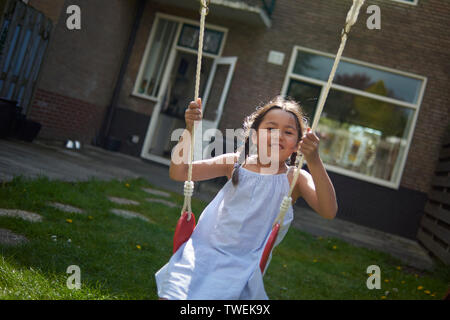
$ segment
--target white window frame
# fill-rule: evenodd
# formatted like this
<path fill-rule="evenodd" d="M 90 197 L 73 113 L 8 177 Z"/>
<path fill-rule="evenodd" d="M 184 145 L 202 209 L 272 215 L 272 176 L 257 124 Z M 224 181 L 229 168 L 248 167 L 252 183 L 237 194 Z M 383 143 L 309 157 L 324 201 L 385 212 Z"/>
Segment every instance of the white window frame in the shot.
<path fill-rule="evenodd" d="M 411 2 L 404 0 L 390 0 L 392 1 L 404 4 L 416 6 L 418 5 L 418 0 L 413 0 L 415 1 Z"/>
<path fill-rule="evenodd" d="M 184 47 L 178 45 L 178 40 L 184 23 L 193 25 L 200 26 L 199 21 L 180 17 L 159 12 L 156 12 L 149 37 L 141 61 L 138 73 L 136 77 L 131 95 L 140 98 L 156 102 L 160 100 L 161 95 L 158 92 L 158 96 L 149 96 L 138 92 L 139 88 L 147 61 L 151 46 L 156 35 L 156 30 L 160 19 L 170 20 L 178 23 L 177 30 L 174 38 L 174 42 L 170 45 L 168 56 L 170 56 L 173 50 L 178 50 L 197 54 L 197 50 L 195 50 Z M 218 26 L 206 23 L 205 28 L 216 31 L 223 32 L 223 37 L 218 54 L 213 54 L 205 52 L 202 55 L 206 57 L 216 58 L 221 56 L 227 39 L 228 29 Z"/>
<path fill-rule="evenodd" d="M 376 184 L 395 189 L 399 188 L 409 150 L 414 132 L 417 119 L 422 102 L 427 82 L 426 77 L 398 70 L 381 66 L 350 58 L 342 57 L 340 61 L 345 61 L 350 63 L 368 67 L 420 80 L 422 84 L 416 103 L 411 103 L 394 99 L 392 98 L 379 96 L 374 94 L 333 83 L 331 86 L 332 89 L 371 98 L 404 107 L 413 109 L 414 113 L 411 125 L 410 130 L 407 134 L 407 141 L 400 164 L 397 161 L 398 169 L 394 168 L 395 180 L 389 181 L 359 173 L 333 165 L 324 163 L 325 168 L 330 171 L 354 178 L 370 182 Z M 298 52 L 302 51 L 335 59 L 335 55 L 320 51 L 300 46 L 294 46 L 292 52 L 288 68 L 283 85 L 281 93 L 285 96 L 291 79 L 305 82 L 321 86 L 321 100 L 327 81 L 325 81 L 296 74 L 293 72 Z"/>

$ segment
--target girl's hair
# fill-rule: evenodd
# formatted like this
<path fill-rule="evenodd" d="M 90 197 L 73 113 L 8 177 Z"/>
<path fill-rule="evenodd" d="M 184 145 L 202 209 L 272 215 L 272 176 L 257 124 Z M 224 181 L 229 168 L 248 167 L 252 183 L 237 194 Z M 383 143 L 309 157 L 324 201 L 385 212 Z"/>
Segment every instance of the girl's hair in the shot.
<path fill-rule="evenodd" d="M 286 99 L 281 96 L 276 96 L 276 97 L 263 106 L 259 106 L 253 113 L 245 118 L 243 126 L 244 130 L 244 144 L 238 149 L 239 156 L 239 160 L 234 166 L 232 177 L 232 182 L 235 187 L 239 181 L 239 173 L 238 173 L 240 165 L 246 161 L 250 151 L 250 144 L 249 142 L 251 130 L 257 131 L 266 114 L 271 110 L 277 108 L 292 113 L 295 117 L 298 136 L 297 142 L 300 141 L 307 126 L 307 120 L 303 114 L 302 108 L 299 103 L 291 99 Z M 297 154 L 295 151 L 290 157 L 290 161 L 289 165 L 295 165 Z"/>

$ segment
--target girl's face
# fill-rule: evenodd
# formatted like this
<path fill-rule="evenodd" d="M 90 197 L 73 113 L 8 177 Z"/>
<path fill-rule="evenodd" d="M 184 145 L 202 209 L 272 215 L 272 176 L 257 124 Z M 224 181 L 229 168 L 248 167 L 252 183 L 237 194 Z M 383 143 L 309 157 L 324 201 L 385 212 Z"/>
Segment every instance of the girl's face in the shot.
<path fill-rule="evenodd" d="M 261 151 L 264 158 L 264 152 L 273 161 L 285 162 L 290 157 L 293 152 L 297 151 L 298 147 L 298 139 L 299 133 L 296 124 L 295 116 L 291 113 L 278 108 L 274 108 L 266 113 L 257 131 L 258 142 L 257 143 L 259 156 L 261 157 Z M 271 154 L 273 150 L 275 153 Z"/>

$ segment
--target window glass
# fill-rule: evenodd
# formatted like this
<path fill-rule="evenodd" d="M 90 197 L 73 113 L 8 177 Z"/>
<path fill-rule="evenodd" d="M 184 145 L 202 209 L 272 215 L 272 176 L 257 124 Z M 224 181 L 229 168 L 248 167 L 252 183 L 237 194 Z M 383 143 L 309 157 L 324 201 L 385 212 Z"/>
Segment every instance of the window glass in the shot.
<path fill-rule="evenodd" d="M 337 69 L 333 83 L 368 92 L 374 88 L 384 87 L 382 91 L 370 92 L 379 95 L 411 103 L 417 103 L 422 81 L 420 80 L 362 65 L 352 63 L 345 61 L 341 61 Z M 327 81 L 335 59 L 328 57 L 307 52 L 299 52 L 294 68 L 294 73 L 313 78 Z M 373 86 L 376 84 L 380 84 L 380 86 Z"/>
<path fill-rule="evenodd" d="M 308 121 L 308 125 L 312 124 L 313 117 L 316 111 L 318 99 L 319 99 L 321 90 L 321 86 L 316 85 L 300 81 L 295 80 L 291 80 L 289 84 L 288 91 L 287 95 L 300 103 L 305 117 Z"/>
<path fill-rule="evenodd" d="M 151 45 L 142 77 L 139 84 L 138 91 L 139 94 L 143 94 L 148 96 L 157 97 L 159 93 L 159 88 L 163 72 L 165 69 L 170 51 L 170 48 L 175 36 L 178 23 L 176 22 L 164 19 L 159 19 L 154 39 Z"/>
<path fill-rule="evenodd" d="M 401 169 L 413 123 L 418 107 L 419 93 L 423 85 L 423 80 L 405 76 L 396 73 L 365 66 L 360 64 L 342 61 L 332 84 L 339 83 L 341 87 L 331 88 L 316 130 L 320 138 L 319 151 L 322 160 L 340 173 L 351 172 L 357 173 L 361 179 L 375 182 L 384 181 L 383 185 L 392 185 L 399 182 Z M 322 55 L 299 50 L 285 94 L 299 102 L 310 127 L 312 124 L 324 84 L 311 83 L 315 80 L 327 81 L 333 63 L 332 59 Z M 394 100 L 390 103 L 376 97 L 389 97 Z M 412 103 L 410 107 L 404 107 L 404 100 Z M 306 76 L 300 80 L 297 75 Z M 360 90 L 356 94 L 352 89 Z"/>
<path fill-rule="evenodd" d="M 414 114 L 414 110 L 398 106 L 369 98 L 335 90 L 331 90 L 321 116 L 318 126 L 316 130 L 320 136 L 319 152 L 322 160 L 326 163 L 356 172 L 385 180 L 391 180 L 394 176 L 394 170 L 397 166 L 400 159 L 400 149 L 405 143 Z M 289 88 L 288 95 L 300 102 L 318 90 L 310 85 L 293 79 Z M 302 108 L 311 125 L 317 104 L 302 102 Z"/>
<path fill-rule="evenodd" d="M 181 46 L 196 50 L 198 49 L 199 33 L 199 27 L 194 25 L 184 24 L 182 28 L 181 34 L 179 40 L 178 45 Z M 209 53 L 214 54 L 218 54 L 219 52 L 223 37 L 223 32 L 207 29 L 205 29 L 204 38 L 203 51 Z"/>
<path fill-rule="evenodd" d="M 398 2 L 403 2 L 413 4 L 417 4 L 418 0 L 392 0 Z"/>

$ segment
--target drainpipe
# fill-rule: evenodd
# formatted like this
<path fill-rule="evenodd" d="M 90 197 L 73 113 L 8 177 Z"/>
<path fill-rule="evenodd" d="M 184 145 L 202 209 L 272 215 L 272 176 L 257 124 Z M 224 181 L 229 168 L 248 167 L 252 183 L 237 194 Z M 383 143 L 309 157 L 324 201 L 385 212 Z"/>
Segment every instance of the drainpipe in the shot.
<path fill-rule="evenodd" d="M 138 0 L 136 14 L 132 28 L 130 34 L 130 36 L 125 55 L 120 69 L 119 74 L 113 93 L 112 97 L 111 102 L 108 107 L 100 132 L 97 137 L 95 145 L 105 148 L 108 144 L 109 134 L 112 120 L 114 116 L 115 110 L 117 106 L 125 75 L 132 51 L 136 38 L 138 30 L 145 8 L 146 0 Z"/>

